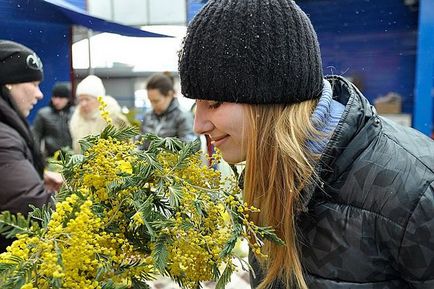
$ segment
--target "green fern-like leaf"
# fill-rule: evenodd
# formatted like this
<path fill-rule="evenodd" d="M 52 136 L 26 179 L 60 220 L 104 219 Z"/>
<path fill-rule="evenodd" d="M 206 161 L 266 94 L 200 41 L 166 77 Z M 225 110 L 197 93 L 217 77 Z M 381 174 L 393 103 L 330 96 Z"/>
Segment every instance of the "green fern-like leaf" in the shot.
<path fill-rule="evenodd" d="M 226 285 L 230 282 L 233 271 L 234 273 L 233 265 L 229 264 L 227 264 L 225 269 L 218 280 L 216 284 L 216 285 L 215 289 L 224 289 Z"/>
<path fill-rule="evenodd" d="M 194 200 L 194 203 L 193 203 L 197 213 L 202 217 L 207 217 L 208 215 L 208 214 L 204 208 L 203 204 L 204 203 L 199 200 Z"/>
<path fill-rule="evenodd" d="M 99 137 L 96 135 L 89 135 L 84 138 L 80 140 L 79 139 L 80 148 L 82 153 L 86 152 L 86 151 L 98 142 Z"/>
<path fill-rule="evenodd" d="M 8 278 L 6 282 L 2 285 L 2 289 L 19 289 L 26 283 L 31 280 L 31 276 L 34 269 L 35 264 L 33 262 L 29 261 L 23 261 L 18 264 L 18 265 L 13 273 L 13 275 Z"/>
<path fill-rule="evenodd" d="M 128 289 L 129 286 L 124 284 L 118 284 L 114 282 L 111 280 L 107 280 L 107 281 L 102 283 L 102 289 Z"/>
<path fill-rule="evenodd" d="M 41 209 L 32 205 L 29 206 L 32 208 L 32 212 L 29 213 L 29 217 L 36 220 L 40 223 L 42 228 L 46 228 L 51 218 L 52 209 L 51 209 L 50 205 L 44 204 Z"/>
<path fill-rule="evenodd" d="M 132 278 L 132 289 L 151 289 L 151 287 L 144 281 L 140 280 L 136 278 Z"/>
<path fill-rule="evenodd" d="M 115 285 L 113 281 L 111 280 L 109 280 L 105 282 L 102 282 L 102 289 L 115 289 Z"/>
<path fill-rule="evenodd" d="M 188 160 L 197 150 L 197 142 L 196 141 L 192 142 L 181 143 L 181 149 L 177 152 L 178 154 L 178 159 L 177 163 L 174 168 L 174 170 L 185 168 L 188 164 Z"/>
<path fill-rule="evenodd" d="M 97 280 L 101 280 L 101 277 L 104 276 L 111 271 L 111 268 L 110 259 L 107 255 L 98 253 L 96 253 L 96 257 L 98 261 L 99 265 L 97 271 L 95 279 Z M 107 286 L 109 286 L 110 282 L 108 282 Z"/>
<path fill-rule="evenodd" d="M 156 153 L 162 150 L 163 149 L 165 149 L 171 152 L 177 153 L 179 151 L 184 147 L 185 143 L 181 140 L 175 137 L 170 137 L 162 138 L 156 135 L 151 133 L 147 133 L 142 136 L 142 138 L 146 141 L 150 142 L 147 152 Z"/>
<path fill-rule="evenodd" d="M 62 187 L 59 192 L 58 191 L 55 195 L 55 198 L 56 202 L 61 202 L 65 201 L 67 197 L 71 196 L 71 195 L 73 191 L 64 187 Z"/>
<path fill-rule="evenodd" d="M 13 273 L 17 268 L 23 261 L 23 259 L 17 256 L 11 255 L 6 258 L 2 259 L 6 262 L 4 263 L 0 263 L 0 275 L 3 276 L 7 276 Z"/>
<path fill-rule="evenodd" d="M 139 259 L 135 260 L 124 260 L 123 262 L 115 272 L 116 275 L 119 275 L 133 268 L 139 267 L 142 263 L 143 262 Z"/>
<path fill-rule="evenodd" d="M 160 148 L 161 146 L 172 152 L 177 152 L 182 149 L 183 143 L 182 141 L 177 138 L 172 137 L 168 137 L 168 138 L 161 139 L 161 141 L 159 144 Z"/>
<path fill-rule="evenodd" d="M 16 215 L 12 214 L 8 211 L 3 211 L 0 215 L 0 234 L 4 235 L 7 238 L 14 238 L 18 234 L 27 234 L 32 235 L 35 233 L 30 229 L 31 225 L 30 218 L 25 217 L 19 213 Z"/>
<path fill-rule="evenodd" d="M 241 258 L 237 256 L 234 257 L 240 262 L 240 266 L 243 271 L 247 271 L 251 273 L 252 274 L 255 279 L 256 277 L 255 273 L 249 262 L 243 258 Z"/>
<path fill-rule="evenodd" d="M 180 201 L 183 193 L 182 190 L 182 186 L 178 184 L 174 184 L 174 185 L 168 187 L 169 194 L 169 198 L 168 198 L 170 206 L 175 207 L 179 206 Z"/>
<path fill-rule="evenodd" d="M 154 262 L 155 267 L 158 269 L 161 274 L 165 274 L 166 268 L 168 257 L 168 252 L 167 248 L 165 244 L 166 243 L 166 239 L 162 236 L 160 236 L 156 243 L 155 248 L 152 255 Z"/>
<path fill-rule="evenodd" d="M 107 185 L 107 190 L 112 193 L 115 194 L 118 192 L 137 185 L 136 177 L 134 176 L 129 176 L 125 177 L 121 177 L 115 181 L 112 182 Z"/>
<path fill-rule="evenodd" d="M 122 141 L 131 139 L 136 136 L 139 132 L 138 132 L 137 128 L 130 126 L 124 126 L 120 128 L 117 128 L 112 125 L 108 125 L 100 134 L 100 138 L 106 139 L 110 137 L 111 138 L 116 139 Z"/>
<path fill-rule="evenodd" d="M 156 279 L 156 276 L 151 273 L 150 273 L 145 270 L 146 271 L 141 271 L 140 274 L 140 280 L 148 281 L 152 281 Z"/>
<path fill-rule="evenodd" d="M 107 125 L 100 134 L 100 138 L 105 139 L 109 138 L 107 137 L 112 137 L 116 132 L 117 129 L 111 124 L 109 125 Z"/>
<path fill-rule="evenodd" d="M 284 245 L 284 241 L 278 237 L 275 233 L 273 228 L 271 227 L 257 227 L 258 235 L 265 239 L 269 240 L 277 244 L 278 245 Z"/>
<path fill-rule="evenodd" d="M 136 181 L 143 180 L 140 183 L 144 184 L 145 183 L 149 181 L 149 180 L 152 176 L 155 170 L 159 171 L 162 170 L 162 166 L 156 159 L 156 154 L 148 151 L 137 151 L 135 152 L 134 153 L 136 158 L 141 160 L 141 162 L 136 163 L 136 164 L 133 168 L 133 174 L 137 177 Z"/>
<path fill-rule="evenodd" d="M 243 228 L 243 227 L 241 224 L 237 223 L 235 223 L 232 231 L 231 236 L 227 242 L 226 243 L 223 249 L 220 253 L 220 257 L 225 257 L 231 254 L 232 251 L 235 246 L 238 239 L 241 235 Z"/>
<path fill-rule="evenodd" d="M 147 230 L 149 236 L 154 237 L 155 235 L 155 230 L 152 225 L 154 215 L 152 210 L 153 206 L 154 197 L 153 195 L 149 195 L 144 201 L 142 198 L 133 200 L 132 203 L 135 210 L 141 213 L 142 219 L 144 223 Z M 134 227 L 134 222 L 130 222 L 130 227 Z M 140 195 L 136 194 L 135 196 L 137 197 Z"/>
<path fill-rule="evenodd" d="M 66 180 L 72 180 L 74 177 L 74 169 L 82 164 L 84 160 L 84 156 L 80 154 L 74 154 L 66 153 L 60 155 L 61 159 L 61 163 L 63 168 L 62 173 Z M 59 198 L 58 193 L 56 196 L 57 200 Z M 65 190 L 64 185 L 61 189 Z M 70 185 L 72 184 L 67 184 Z"/>
<path fill-rule="evenodd" d="M 16 269 L 16 268 L 18 264 L 14 263 L 0 263 L 0 275 L 5 276 L 9 274 Z"/>

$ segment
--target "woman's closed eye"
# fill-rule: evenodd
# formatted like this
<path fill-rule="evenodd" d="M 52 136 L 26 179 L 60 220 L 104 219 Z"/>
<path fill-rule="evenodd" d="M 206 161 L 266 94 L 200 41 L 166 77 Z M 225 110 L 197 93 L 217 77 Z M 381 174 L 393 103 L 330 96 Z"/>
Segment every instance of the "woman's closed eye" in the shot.
<path fill-rule="evenodd" d="M 223 102 L 213 101 L 208 101 L 208 107 L 211 109 L 215 109 L 219 107 L 222 103 Z"/>

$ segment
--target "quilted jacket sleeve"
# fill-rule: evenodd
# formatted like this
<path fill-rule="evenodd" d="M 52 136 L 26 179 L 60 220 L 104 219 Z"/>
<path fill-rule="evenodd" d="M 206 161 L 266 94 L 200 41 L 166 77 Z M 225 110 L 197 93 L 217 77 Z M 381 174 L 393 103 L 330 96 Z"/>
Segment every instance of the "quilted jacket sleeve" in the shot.
<path fill-rule="evenodd" d="M 30 210 L 29 205 L 30 204 L 40 207 L 44 204 L 49 202 L 51 197 L 51 193 L 45 191 L 43 182 L 29 159 L 29 153 L 23 139 L 13 130 L 5 130 L 3 125 L 0 129 L 0 211 L 8 210 L 13 213 L 26 213 Z"/>
<path fill-rule="evenodd" d="M 177 123 L 177 137 L 185 141 L 192 141 L 197 138 L 193 131 L 193 117 L 191 113 L 187 112 L 182 112 L 179 116 Z"/>
<path fill-rule="evenodd" d="M 40 147 L 41 142 L 44 136 L 44 122 L 43 117 L 39 112 L 36 116 L 32 129 L 32 131 L 36 144 L 37 142 L 37 147 Z"/>
<path fill-rule="evenodd" d="M 410 218 L 400 246 L 399 261 L 400 270 L 403 274 L 403 278 L 409 283 L 412 288 L 423 289 L 434 288 L 434 181 L 427 186 L 426 192 L 421 197 Z"/>

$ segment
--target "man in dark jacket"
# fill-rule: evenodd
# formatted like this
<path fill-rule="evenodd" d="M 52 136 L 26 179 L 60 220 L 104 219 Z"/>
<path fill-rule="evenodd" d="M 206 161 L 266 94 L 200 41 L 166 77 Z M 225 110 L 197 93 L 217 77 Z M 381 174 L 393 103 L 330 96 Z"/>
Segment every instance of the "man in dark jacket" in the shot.
<path fill-rule="evenodd" d="M 30 204 L 40 207 L 50 201 L 53 192 L 59 189 L 62 182 L 61 175 L 50 172 L 44 172 L 44 163 L 38 148 L 35 144 L 29 127 L 26 118 L 33 106 L 44 96 L 38 87 L 43 78 L 43 72 L 42 63 L 38 56 L 30 49 L 13 41 L 0 40 L 0 211 L 9 211 L 13 213 L 27 214 L 30 210 Z M 0 236 L 0 252 L 5 250 L 12 241 Z"/>
<path fill-rule="evenodd" d="M 52 90 L 52 96 L 50 105 L 39 110 L 36 116 L 33 126 L 33 133 L 38 147 L 41 147 L 41 142 L 43 142 L 43 152 L 46 157 L 52 157 L 55 152 L 64 148 L 72 148 L 72 141 L 69 129 L 69 124 L 73 111 L 70 86 L 66 83 L 57 83 Z"/>

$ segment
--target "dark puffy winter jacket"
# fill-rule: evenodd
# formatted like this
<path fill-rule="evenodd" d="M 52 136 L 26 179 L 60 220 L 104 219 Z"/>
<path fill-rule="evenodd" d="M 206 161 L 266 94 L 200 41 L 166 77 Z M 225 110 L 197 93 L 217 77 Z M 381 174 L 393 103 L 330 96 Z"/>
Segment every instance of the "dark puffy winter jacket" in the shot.
<path fill-rule="evenodd" d="M 192 141 L 196 139 L 196 137 L 193 131 L 193 118 L 192 114 L 187 112 L 183 112 L 179 107 L 178 99 L 174 98 L 165 112 L 160 115 L 158 115 L 152 110 L 146 112 L 143 119 L 141 129 L 142 133 L 153 133 L 161 137 L 177 137 L 182 140 L 187 141 Z"/>
<path fill-rule="evenodd" d="M 18 115 L 4 99 L 0 95 L 0 212 L 5 211 L 9 211 L 15 214 L 18 213 L 26 214 L 31 210 L 29 206 L 31 204 L 38 207 L 50 202 L 52 194 L 44 189 L 44 184 L 41 177 L 42 175 L 43 166 L 37 166 L 35 162 L 35 157 L 40 156 L 32 151 L 36 149 L 33 145 L 33 141 L 30 130 L 27 125 Z M 4 251 L 6 247 L 13 241 L 0 236 L 0 252 Z"/>
<path fill-rule="evenodd" d="M 42 141 L 44 142 L 44 152 L 47 157 L 53 155 L 57 151 L 64 147 L 72 148 L 72 141 L 69 126 L 69 122 L 73 112 L 73 108 L 69 106 L 62 110 L 58 111 L 50 105 L 39 110 L 33 124 L 33 132 L 35 139 L 39 146 Z"/>
<path fill-rule="evenodd" d="M 330 77 L 334 98 L 346 106 L 344 113 L 324 153 L 319 165 L 320 185 L 304 192 L 306 212 L 301 212 L 297 219 L 299 242 L 301 249 L 301 260 L 305 270 L 305 276 L 309 289 L 434 289 L 434 144 L 432 140 L 413 129 L 400 126 L 377 115 L 376 111 L 354 86 L 341 77 Z M 252 278 L 252 287 L 255 288 L 263 275 L 254 256 L 250 256 L 257 275 L 256 279 Z M 287 288 L 278 281 L 272 288 Z"/>

